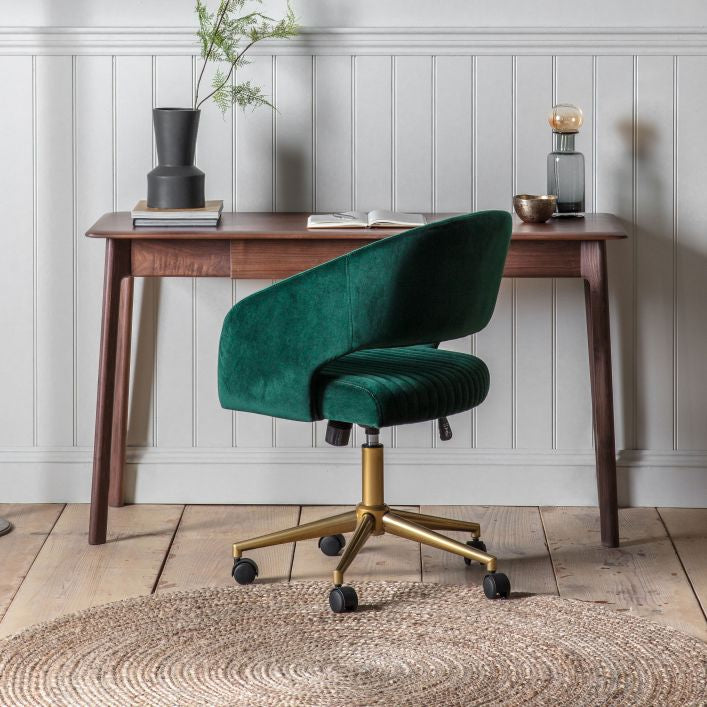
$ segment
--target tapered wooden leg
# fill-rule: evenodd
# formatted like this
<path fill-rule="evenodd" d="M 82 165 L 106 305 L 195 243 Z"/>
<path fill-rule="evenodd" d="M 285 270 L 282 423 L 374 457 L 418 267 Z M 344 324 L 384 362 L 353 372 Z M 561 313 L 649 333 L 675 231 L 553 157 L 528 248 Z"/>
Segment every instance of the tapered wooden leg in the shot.
<path fill-rule="evenodd" d="M 89 530 L 89 544 L 103 544 L 106 538 L 111 445 L 113 423 L 115 380 L 117 354 L 119 307 L 121 280 L 130 275 L 130 241 L 107 239 L 106 244 L 101 339 L 100 347 L 95 435 L 94 441 L 93 473 Z"/>
<path fill-rule="evenodd" d="M 605 242 L 582 242 L 581 257 L 581 269 L 585 284 L 585 297 L 589 351 L 597 482 L 600 514 L 601 538 L 603 544 L 608 547 L 619 547 L 619 538 L 614 422 L 608 286 Z"/>
<path fill-rule="evenodd" d="M 133 277 L 124 277 L 121 282 L 119 304 L 115 390 L 110 460 L 110 473 L 109 506 L 120 507 L 124 502 L 124 475 L 129 403 L 129 393 L 133 288 Z"/>

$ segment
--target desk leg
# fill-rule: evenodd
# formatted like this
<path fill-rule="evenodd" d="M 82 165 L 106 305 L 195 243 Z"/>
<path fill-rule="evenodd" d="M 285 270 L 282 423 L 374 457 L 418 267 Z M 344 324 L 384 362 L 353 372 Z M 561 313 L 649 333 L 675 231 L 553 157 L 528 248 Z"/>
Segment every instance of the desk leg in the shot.
<path fill-rule="evenodd" d="M 582 242 L 581 255 L 581 270 L 585 283 L 585 298 L 588 336 L 597 480 L 602 544 L 608 547 L 617 547 L 619 543 L 618 514 L 614 424 L 608 289 L 605 242 L 601 241 Z"/>
<path fill-rule="evenodd" d="M 117 352 L 115 382 L 115 396 L 114 400 L 110 463 L 109 506 L 120 507 L 124 502 L 124 492 L 123 483 L 127 437 L 127 428 L 129 403 L 130 360 L 131 352 L 131 335 L 133 300 L 133 277 L 124 277 L 121 282 L 120 291 L 117 342 Z"/>
<path fill-rule="evenodd" d="M 94 444 L 93 473 L 89 529 L 89 544 L 103 544 L 106 538 L 111 445 L 113 420 L 120 292 L 122 279 L 130 275 L 130 241 L 107 239 L 106 244 L 101 340 L 100 346 L 96 418 Z"/>

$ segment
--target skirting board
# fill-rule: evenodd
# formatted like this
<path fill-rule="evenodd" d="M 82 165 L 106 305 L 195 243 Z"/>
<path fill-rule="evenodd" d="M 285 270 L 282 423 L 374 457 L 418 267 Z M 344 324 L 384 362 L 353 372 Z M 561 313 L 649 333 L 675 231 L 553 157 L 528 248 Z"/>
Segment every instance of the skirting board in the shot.
<path fill-rule="evenodd" d="M 275 449 L 271 450 L 130 448 L 126 473 L 126 501 L 143 503 L 246 504 L 353 504 L 359 500 L 359 449 Z M 386 449 L 386 499 L 393 504 L 593 505 L 597 502 L 593 454 L 589 451 L 465 450 L 440 448 L 434 449 Z M 89 500 L 92 450 L 88 448 L 0 448 L 0 502 L 85 502 Z M 618 463 L 619 503 L 624 506 L 707 507 L 707 455 L 702 452 L 621 452 Z"/>

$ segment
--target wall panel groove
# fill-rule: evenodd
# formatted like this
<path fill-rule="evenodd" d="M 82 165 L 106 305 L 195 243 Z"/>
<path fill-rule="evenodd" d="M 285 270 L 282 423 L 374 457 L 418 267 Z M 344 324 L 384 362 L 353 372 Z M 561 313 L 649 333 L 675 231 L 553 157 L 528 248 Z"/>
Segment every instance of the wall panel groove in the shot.
<path fill-rule="evenodd" d="M 472 56 L 470 60 L 471 64 L 470 91 L 470 109 L 471 123 L 470 127 L 471 135 L 471 158 L 469 168 L 471 211 L 478 210 L 478 194 L 476 186 L 478 142 L 477 125 L 477 69 L 478 61 L 476 56 Z M 478 411 L 475 407 L 471 412 L 471 438 L 470 443 L 472 448 L 476 448 L 478 444 Z M 471 336 L 471 352 L 474 356 L 478 355 L 477 344 L 477 334 Z"/>
<path fill-rule="evenodd" d="M 672 181 L 673 186 L 672 203 L 672 270 L 673 286 L 672 291 L 673 355 L 672 368 L 673 378 L 672 382 L 673 404 L 673 450 L 678 449 L 679 441 L 678 416 L 679 396 L 678 365 L 679 355 L 678 302 L 678 215 L 679 189 L 678 176 L 679 172 L 678 161 L 678 126 L 679 122 L 678 109 L 678 56 L 673 56 L 672 132 L 673 141 L 672 148 L 673 152 Z"/>
<path fill-rule="evenodd" d="M 73 198 L 72 203 L 72 282 L 73 288 L 72 299 L 73 331 L 72 354 L 72 380 L 73 388 L 72 411 L 72 445 L 76 446 L 78 442 L 78 390 L 79 386 L 78 375 L 78 318 L 77 314 L 78 306 L 78 242 L 77 209 L 78 194 L 77 189 L 77 78 L 76 64 L 77 58 L 74 54 L 72 58 L 72 78 L 71 83 L 72 93 L 72 130 L 71 139 L 72 151 L 71 178 Z"/>
<path fill-rule="evenodd" d="M 32 55 L 32 188 L 32 239 L 33 245 L 32 266 L 32 300 L 33 304 L 32 323 L 33 340 L 32 345 L 32 363 L 33 367 L 32 380 L 32 404 L 33 422 L 32 437 L 34 446 L 38 445 L 38 428 L 37 363 L 38 359 L 37 352 L 37 325 L 38 319 L 37 304 L 38 300 L 37 289 L 38 274 L 37 270 L 38 264 L 38 247 L 37 232 L 38 226 L 37 203 L 37 89 L 37 72 L 36 67 L 37 57 Z"/>

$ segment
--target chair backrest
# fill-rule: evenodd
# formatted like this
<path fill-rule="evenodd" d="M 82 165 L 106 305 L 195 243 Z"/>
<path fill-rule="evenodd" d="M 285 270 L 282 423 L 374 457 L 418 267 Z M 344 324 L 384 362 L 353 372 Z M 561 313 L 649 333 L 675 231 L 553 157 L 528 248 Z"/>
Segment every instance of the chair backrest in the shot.
<path fill-rule="evenodd" d="M 505 211 L 485 211 L 455 217 L 421 227 L 376 242 L 348 254 L 348 275 L 352 322 L 352 343 L 355 348 L 388 347 L 445 341 L 477 332 L 486 326 L 495 306 L 511 234 L 511 217 Z"/>
<path fill-rule="evenodd" d="M 223 407 L 298 420 L 319 419 L 311 384 L 319 368 L 330 361 L 359 349 L 436 343 L 480 331 L 488 322 L 494 309 L 511 234 L 511 216 L 505 211 L 487 211 L 455 217 L 391 236 L 272 285 L 240 301 L 227 313 L 222 331 L 219 352 L 219 396 Z"/>

